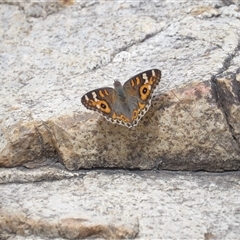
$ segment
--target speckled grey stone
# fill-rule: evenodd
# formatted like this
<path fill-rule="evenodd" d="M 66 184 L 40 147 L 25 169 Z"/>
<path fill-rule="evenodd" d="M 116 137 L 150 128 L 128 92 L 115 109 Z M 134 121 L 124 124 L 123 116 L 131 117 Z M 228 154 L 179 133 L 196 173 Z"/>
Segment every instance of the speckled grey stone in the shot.
<path fill-rule="evenodd" d="M 81 168 L 106 168 L 192 170 L 222 171 L 239 169 L 240 163 L 239 101 L 240 79 L 239 29 L 240 23 L 239 4 L 236 0 L 230 1 L 172 1 L 81 1 L 67 6 L 71 1 L 48 2 L 44 1 L 23 3 L 2 0 L 0 12 L 0 167 L 25 166 L 17 168 L 0 168 L 0 238 L 11 240 L 75 239 L 79 238 L 116 239 L 122 238 L 153 239 L 238 239 L 240 235 L 239 172 L 228 172 L 224 173 L 106 170 L 89 170 L 73 171 Z M 135 129 L 129 129 L 111 124 L 98 115 L 85 109 L 81 104 L 81 96 L 91 89 L 113 85 L 114 80 L 124 82 L 130 77 L 149 68 L 159 68 L 162 72 L 161 82 L 156 91 L 151 108 Z"/>
<path fill-rule="evenodd" d="M 239 17 L 238 6 L 220 1 L 211 2 L 183 1 L 173 4 L 168 1 L 157 1 L 153 2 L 139 1 L 132 2 L 124 1 L 83 1 L 67 7 L 60 3 L 11 3 L 5 1 L 1 4 L 0 15 L 1 24 L 0 35 L 1 80 L 0 97 L 0 166 L 10 167 L 17 166 L 37 167 L 48 163 L 48 158 L 60 161 L 69 169 L 74 170 L 81 168 L 106 167 L 136 168 L 143 169 L 202 170 L 218 171 L 239 169 L 240 164 L 238 123 L 239 107 L 238 93 L 231 91 L 231 85 L 238 88 L 239 56 Z M 80 100 L 82 95 L 92 89 L 104 86 L 112 86 L 114 80 L 124 81 L 137 73 L 150 68 L 159 68 L 162 72 L 162 80 L 155 94 L 152 107 L 134 131 L 119 126 L 111 125 L 94 113 L 91 113 L 82 106 Z M 221 99 L 227 99 L 231 94 L 236 96 L 229 106 Z M 224 89 L 226 81 L 230 81 L 229 95 Z"/>
<path fill-rule="evenodd" d="M 202 173 L 154 171 L 132 172 L 115 170 L 83 171 L 77 172 L 69 179 L 69 172 L 62 170 L 62 176 L 66 174 L 65 179 L 52 181 L 54 175 L 59 175 L 59 169 L 49 168 L 49 179 L 46 174 L 48 170 L 45 166 L 42 170 L 46 180 L 38 181 L 41 173 L 41 168 L 35 182 L 22 183 L 12 182 L 13 178 L 11 175 L 18 175 L 20 179 L 24 171 L 27 179 L 34 179 L 34 173 L 29 170 L 20 169 L 8 170 L 8 175 L 5 179 L 5 184 L 0 184 L 0 239 L 74 239 L 83 237 L 113 239 L 125 238 L 148 239 L 238 239 L 240 232 L 239 226 L 240 222 L 239 200 L 240 196 L 239 189 L 240 177 L 239 172 L 215 173 Z M 3 171 L 0 171 L 0 180 L 3 176 Z M 10 180 L 12 184 L 6 184 Z"/>

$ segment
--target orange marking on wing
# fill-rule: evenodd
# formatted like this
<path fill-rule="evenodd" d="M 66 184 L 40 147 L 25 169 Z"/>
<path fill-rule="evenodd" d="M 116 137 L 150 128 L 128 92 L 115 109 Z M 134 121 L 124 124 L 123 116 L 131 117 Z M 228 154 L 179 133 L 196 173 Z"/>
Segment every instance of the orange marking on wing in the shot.
<path fill-rule="evenodd" d="M 114 119 L 118 118 L 115 112 L 114 112 L 112 116 L 113 120 Z"/>
<path fill-rule="evenodd" d="M 118 118 L 125 122 L 130 122 L 130 120 L 123 115 L 120 115 Z"/>
<path fill-rule="evenodd" d="M 90 100 L 89 99 L 88 104 L 92 106 L 96 106 L 97 104 L 98 103 L 93 100 Z"/>
<path fill-rule="evenodd" d="M 109 93 L 105 88 L 104 91 L 105 95 L 109 95 Z"/>
<path fill-rule="evenodd" d="M 103 97 L 105 96 L 102 90 L 100 90 L 99 93 L 100 96 Z"/>
<path fill-rule="evenodd" d="M 135 85 L 134 80 L 131 80 L 131 86 L 133 87 Z"/>
<path fill-rule="evenodd" d="M 97 105 L 98 109 L 102 111 L 102 112 L 109 113 L 111 112 L 111 110 L 109 106 L 106 101 L 102 100 L 101 100 L 97 102 Z"/>
<path fill-rule="evenodd" d="M 138 103 L 140 109 L 145 109 L 143 108 L 147 105 L 139 102 Z"/>
<path fill-rule="evenodd" d="M 133 111 L 132 117 L 132 121 L 136 119 L 138 115 L 139 111 L 139 109 L 138 111 L 137 109 Z"/>
<path fill-rule="evenodd" d="M 148 87 L 150 84 L 143 84 L 145 85 L 141 86 L 139 91 L 141 100 L 143 100 L 143 101 L 147 99 L 149 96 L 151 92 Z"/>
<path fill-rule="evenodd" d="M 151 85 L 155 83 L 153 82 L 156 82 L 156 77 L 154 76 L 152 76 L 149 81 L 149 85 L 150 83 Z"/>
<path fill-rule="evenodd" d="M 139 85 L 141 81 L 139 77 L 136 77 L 136 81 L 137 85 Z"/>

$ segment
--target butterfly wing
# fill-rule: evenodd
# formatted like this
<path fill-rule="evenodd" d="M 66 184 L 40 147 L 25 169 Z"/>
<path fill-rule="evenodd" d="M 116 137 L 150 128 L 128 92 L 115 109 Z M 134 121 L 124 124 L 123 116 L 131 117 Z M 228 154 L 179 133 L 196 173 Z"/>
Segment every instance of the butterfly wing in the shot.
<path fill-rule="evenodd" d="M 100 113 L 106 117 L 111 117 L 113 113 L 111 104 L 114 104 L 116 100 L 116 93 L 114 89 L 106 87 L 107 88 L 101 88 L 93 90 L 89 92 L 82 96 L 81 101 L 84 106 L 88 109 L 96 111 Z"/>
<path fill-rule="evenodd" d="M 161 71 L 157 69 L 153 69 L 141 73 L 129 79 L 123 86 L 123 94 L 117 87 L 118 92 L 112 88 L 102 88 L 96 89 L 87 93 L 82 97 L 81 101 L 83 105 L 87 108 L 98 112 L 102 114 L 108 121 L 129 127 L 130 128 L 137 125 L 139 121 L 149 108 L 150 107 L 152 94 L 157 85 L 160 81 L 161 75 Z M 124 95 L 124 101 L 121 100 Z"/>
<path fill-rule="evenodd" d="M 130 109 L 132 113 L 132 119 L 134 120 L 133 125 L 137 125 L 138 122 L 147 111 L 151 105 L 151 101 L 152 95 L 156 87 L 159 83 L 161 78 L 161 71 L 157 69 L 153 69 L 146 71 L 136 75 L 124 83 L 123 87 L 125 92 L 128 97 L 128 104 Z"/>
<path fill-rule="evenodd" d="M 136 75 L 125 82 L 123 86 L 126 93 L 130 96 L 137 96 L 141 102 L 146 102 L 150 100 L 152 96 L 154 90 L 159 83 L 161 78 L 161 71 L 157 69 L 153 69 L 141 73 Z"/>

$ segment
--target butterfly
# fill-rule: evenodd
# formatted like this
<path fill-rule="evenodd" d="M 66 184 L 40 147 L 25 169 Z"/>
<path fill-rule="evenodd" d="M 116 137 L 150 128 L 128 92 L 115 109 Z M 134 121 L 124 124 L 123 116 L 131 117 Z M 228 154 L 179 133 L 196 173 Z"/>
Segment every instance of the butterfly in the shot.
<path fill-rule="evenodd" d="M 114 88 L 106 87 L 101 88 L 93 90 L 83 95 L 81 99 L 82 104 L 88 109 L 96 111 L 102 114 L 108 121 L 131 128 L 136 126 L 140 120 L 148 110 L 151 104 L 152 95 L 154 90 L 159 83 L 161 78 L 161 71 L 157 69 L 151 69 L 138 74 L 132 77 L 128 80 L 122 85 L 119 81 L 114 81 Z"/>

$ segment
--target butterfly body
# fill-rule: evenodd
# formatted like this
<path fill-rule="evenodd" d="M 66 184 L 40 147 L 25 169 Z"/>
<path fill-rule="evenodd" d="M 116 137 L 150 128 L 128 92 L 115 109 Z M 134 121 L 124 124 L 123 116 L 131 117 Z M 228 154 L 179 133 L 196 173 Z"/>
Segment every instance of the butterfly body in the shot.
<path fill-rule="evenodd" d="M 119 81 L 114 81 L 114 88 L 108 88 L 110 87 L 96 89 L 89 92 L 84 95 L 81 100 L 84 106 L 89 109 L 94 110 L 102 114 L 107 120 L 130 128 L 136 126 L 141 118 L 146 113 L 150 106 L 151 102 L 152 94 L 157 85 L 160 81 L 161 75 L 161 71 L 157 69 L 152 69 L 139 74 L 131 78 L 122 85 Z"/>

